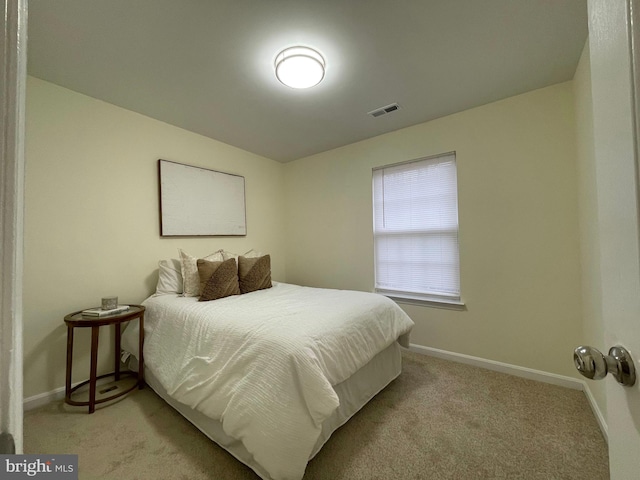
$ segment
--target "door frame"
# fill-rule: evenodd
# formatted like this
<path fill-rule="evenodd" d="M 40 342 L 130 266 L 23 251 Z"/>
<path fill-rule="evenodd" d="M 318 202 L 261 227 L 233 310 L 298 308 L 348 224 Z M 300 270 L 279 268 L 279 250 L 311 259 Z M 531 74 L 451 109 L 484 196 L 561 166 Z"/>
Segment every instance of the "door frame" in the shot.
<path fill-rule="evenodd" d="M 632 92 L 631 90 L 633 113 L 632 117 L 634 137 L 634 148 L 636 168 L 636 178 L 640 188 L 640 88 L 640 0 L 628 0 L 628 12 L 629 18 L 628 22 L 631 60 L 630 58 L 632 76 L 631 80 Z M 638 204 L 640 213 L 640 189 L 638 187 Z"/>
<path fill-rule="evenodd" d="M 22 311 L 24 215 L 24 150 L 27 41 L 27 0 L 3 0 L 3 20 L 0 24 L 0 48 L 3 58 L 0 68 L 0 192 L 0 269 L 0 425 L 3 453 L 23 453 L 23 372 Z"/>

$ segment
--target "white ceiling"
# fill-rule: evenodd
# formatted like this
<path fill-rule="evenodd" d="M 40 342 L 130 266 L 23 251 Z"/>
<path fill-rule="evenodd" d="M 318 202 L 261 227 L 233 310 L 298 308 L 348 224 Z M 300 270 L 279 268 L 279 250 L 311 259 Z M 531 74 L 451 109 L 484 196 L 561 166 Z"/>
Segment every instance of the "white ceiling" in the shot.
<path fill-rule="evenodd" d="M 572 79 L 587 36 L 587 0 L 101 0 L 29 0 L 28 71 L 33 76 L 275 160 L 286 162 L 545 86 Z M 325 56 L 327 65 L 324 82 L 308 90 L 293 90 L 278 83 L 272 64 L 279 49 L 296 45 L 313 46 Z M 377 118 L 368 117 L 367 112 L 398 101 L 402 109 Z"/>

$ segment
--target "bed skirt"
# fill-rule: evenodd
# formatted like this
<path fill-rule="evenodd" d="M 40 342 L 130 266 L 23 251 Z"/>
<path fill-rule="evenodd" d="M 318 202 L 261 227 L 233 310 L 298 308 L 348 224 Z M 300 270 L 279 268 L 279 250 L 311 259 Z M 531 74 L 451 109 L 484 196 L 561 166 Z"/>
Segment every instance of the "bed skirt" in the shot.
<path fill-rule="evenodd" d="M 402 362 L 401 349 L 399 343 L 395 342 L 374 357 L 363 367 L 346 380 L 333 387 L 340 401 L 339 407 L 323 423 L 322 430 L 309 458 L 310 461 L 329 439 L 333 432 L 345 423 L 369 401 L 392 381 L 400 375 Z M 210 418 L 199 412 L 171 398 L 156 378 L 151 370 L 145 367 L 145 381 L 155 392 L 208 437 L 227 451 L 237 459 L 249 467 L 264 480 L 272 480 L 266 471 L 257 463 L 241 442 L 226 435 L 223 430 L 221 422 Z M 130 359 L 130 368 L 136 370 L 137 359 L 133 355 Z"/>

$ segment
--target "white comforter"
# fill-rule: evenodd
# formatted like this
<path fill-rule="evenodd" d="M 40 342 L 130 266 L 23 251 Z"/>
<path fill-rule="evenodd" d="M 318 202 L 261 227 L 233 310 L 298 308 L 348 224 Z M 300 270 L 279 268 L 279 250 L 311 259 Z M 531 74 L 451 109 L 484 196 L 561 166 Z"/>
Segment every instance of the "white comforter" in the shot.
<path fill-rule="evenodd" d="M 345 380 L 398 338 L 406 347 L 413 322 L 394 302 L 380 295 L 361 292 L 312 288 L 278 283 L 269 289 L 207 302 L 199 302 L 195 299 L 168 295 L 151 297 L 145 301 L 145 363 L 173 398 L 221 422 L 226 434 L 241 441 L 257 462 L 276 480 L 301 479 L 311 452 L 321 431 L 322 422 L 339 406 L 339 400 L 332 387 Z M 135 345 L 135 329 L 127 329 L 123 343 Z"/>

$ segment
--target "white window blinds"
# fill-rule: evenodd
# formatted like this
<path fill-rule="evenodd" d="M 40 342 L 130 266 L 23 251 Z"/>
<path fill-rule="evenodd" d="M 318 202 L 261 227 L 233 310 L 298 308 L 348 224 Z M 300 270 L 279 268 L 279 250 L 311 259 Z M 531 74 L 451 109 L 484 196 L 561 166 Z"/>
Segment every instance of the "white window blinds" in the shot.
<path fill-rule="evenodd" d="M 457 180 L 455 152 L 373 170 L 373 186 L 375 265 L 375 289 L 381 293 L 430 300 L 446 299 L 456 301 L 460 300 L 460 285 L 458 239 Z"/>

